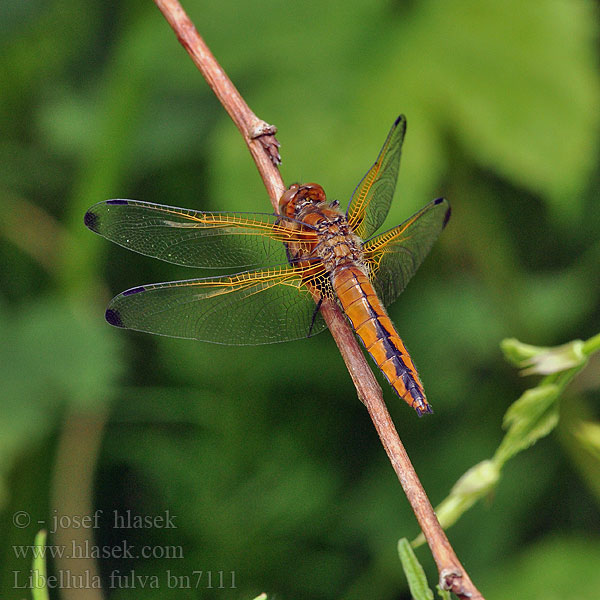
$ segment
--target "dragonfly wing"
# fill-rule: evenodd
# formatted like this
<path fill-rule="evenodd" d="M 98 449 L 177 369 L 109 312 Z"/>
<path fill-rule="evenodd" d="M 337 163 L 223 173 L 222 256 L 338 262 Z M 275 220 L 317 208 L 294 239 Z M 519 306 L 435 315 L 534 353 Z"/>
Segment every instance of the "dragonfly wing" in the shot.
<path fill-rule="evenodd" d="M 395 121 L 382 148 L 376 161 L 360 182 L 352 195 L 347 211 L 347 218 L 352 229 L 361 239 L 366 239 L 373 235 L 383 223 L 389 211 L 396 185 L 400 163 L 401 149 L 406 130 L 406 118 L 402 114 Z"/>
<path fill-rule="evenodd" d="M 286 259 L 283 242 L 296 241 L 294 231 L 283 222 L 281 217 L 272 214 L 203 212 L 133 200 L 118 199 L 101 202 L 89 208 L 84 220 L 87 227 L 106 238 L 128 249 L 178 265 L 209 268 L 242 267 L 258 265 L 285 263 Z"/>
<path fill-rule="evenodd" d="M 450 217 L 450 206 L 445 199 L 440 198 L 431 202 L 402 224 L 395 227 L 366 242 L 364 246 L 365 257 L 371 268 L 371 275 L 376 291 L 385 305 L 392 303 L 402 292 L 428 253 Z"/>
<path fill-rule="evenodd" d="M 299 270 L 285 266 L 276 268 L 240 273 L 234 275 L 147 285 L 124 291 L 111 301 L 106 312 L 106 319 L 111 325 L 172 337 L 185 338 L 230 345 L 256 345 L 303 338 L 320 332 L 327 327 L 320 314 L 315 314 L 316 303 L 301 279 Z M 326 287 L 328 280 L 322 269 L 314 277 L 317 284 L 320 280 Z"/>

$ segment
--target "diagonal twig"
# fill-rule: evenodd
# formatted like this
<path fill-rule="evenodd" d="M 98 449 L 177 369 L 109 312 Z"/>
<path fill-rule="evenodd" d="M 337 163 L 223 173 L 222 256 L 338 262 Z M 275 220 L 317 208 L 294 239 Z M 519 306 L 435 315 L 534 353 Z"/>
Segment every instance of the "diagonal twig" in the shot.
<path fill-rule="evenodd" d="M 344 360 L 358 393 L 358 397 L 365 405 L 431 550 L 438 569 L 441 588 L 454 592 L 460 599 L 484 600 L 459 561 L 438 520 L 400 439 L 383 400 L 382 392 L 362 352 L 350 327 L 336 304 L 328 300 L 322 302 L 321 311 Z M 274 137 L 276 129 L 257 117 L 248 106 L 219 64 L 187 15 L 177 0 L 154 0 L 182 44 L 240 131 L 249 149 L 264 183 L 275 211 L 277 211 L 279 198 L 286 189 L 276 165 L 279 161 L 278 144 Z"/>

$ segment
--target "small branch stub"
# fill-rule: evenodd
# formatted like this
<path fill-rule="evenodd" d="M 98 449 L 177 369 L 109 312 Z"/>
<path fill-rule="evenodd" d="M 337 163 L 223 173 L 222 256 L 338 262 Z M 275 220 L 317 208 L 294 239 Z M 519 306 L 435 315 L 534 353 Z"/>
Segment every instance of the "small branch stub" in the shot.
<path fill-rule="evenodd" d="M 462 573 L 456 569 L 443 569 L 440 575 L 440 582 L 439 582 L 441 589 L 452 592 L 460 598 L 472 598 L 473 596 L 469 591 L 464 590 L 462 579 Z"/>
<path fill-rule="evenodd" d="M 282 161 L 279 152 L 280 143 L 275 136 L 277 129 L 274 125 L 270 125 L 263 121 L 259 127 L 255 128 L 252 132 L 251 137 L 259 141 L 268 155 L 274 166 L 280 165 Z"/>

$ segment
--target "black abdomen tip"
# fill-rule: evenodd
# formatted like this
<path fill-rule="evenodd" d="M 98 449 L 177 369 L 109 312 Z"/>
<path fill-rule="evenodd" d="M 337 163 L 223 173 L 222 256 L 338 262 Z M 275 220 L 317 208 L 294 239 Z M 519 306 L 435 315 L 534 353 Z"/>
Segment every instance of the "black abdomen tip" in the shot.
<path fill-rule="evenodd" d="M 422 417 L 425 414 L 433 414 L 433 410 L 430 404 L 428 403 L 424 405 L 422 403 L 418 406 L 414 406 L 415 409 L 417 413 L 418 417 Z"/>

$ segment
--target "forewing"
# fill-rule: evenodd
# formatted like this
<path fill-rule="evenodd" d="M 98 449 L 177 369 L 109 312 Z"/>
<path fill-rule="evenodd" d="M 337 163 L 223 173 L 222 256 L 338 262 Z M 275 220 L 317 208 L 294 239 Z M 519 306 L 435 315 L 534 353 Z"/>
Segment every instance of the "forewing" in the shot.
<path fill-rule="evenodd" d="M 364 243 L 365 258 L 370 267 L 374 286 L 379 296 L 386 306 L 392 303 L 402 292 L 428 253 L 450 217 L 450 207 L 446 199 L 438 199 L 431 202 L 405 222 Z"/>
<path fill-rule="evenodd" d="M 321 332 L 326 326 L 320 314 L 315 312 L 317 306 L 301 277 L 301 270 L 285 266 L 272 269 L 246 272 L 230 276 L 199 279 L 147 285 L 124 291 L 111 301 L 106 312 L 106 319 L 112 325 L 165 336 L 194 339 L 229 345 L 256 345 L 303 338 Z M 324 270 L 314 269 L 313 280 L 325 288 L 329 285 Z"/>
<path fill-rule="evenodd" d="M 394 123 L 376 161 L 360 182 L 352 195 L 347 211 L 347 217 L 351 227 L 358 236 L 364 240 L 373 235 L 383 223 L 389 211 L 396 185 L 400 163 L 401 149 L 406 129 L 406 119 L 402 114 Z"/>
<path fill-rule="evenodd" d="M 203 212 L 133 200 L 119 200 L 103 201 L 91 207 L 85 216 L 85 224 L 91 230 L 124 247 L 142 254 L 183 266 L 210 268 L 241 267 L 284 263 L 286 259 L 283 242 L 297 241 L 297 234 L 283 223 L 281 218 L 271 214 Z"/>

